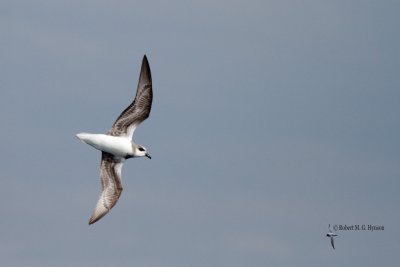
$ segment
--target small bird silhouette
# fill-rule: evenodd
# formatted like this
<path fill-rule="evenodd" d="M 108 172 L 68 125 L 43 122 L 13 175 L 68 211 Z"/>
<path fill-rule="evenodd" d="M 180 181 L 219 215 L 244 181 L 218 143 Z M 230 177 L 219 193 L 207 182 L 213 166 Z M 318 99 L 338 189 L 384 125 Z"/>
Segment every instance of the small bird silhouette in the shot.
<path fill-rule="evenodd" d="M 330 237 L 332 247 L 334 248 L 332 249 L 335 249 L 334 242 L 334 237 L 337 236 L 339 236 L 331 230 L 330 223 L 328 227 L 329 231 L 326 235 L 328 237 Z"/>

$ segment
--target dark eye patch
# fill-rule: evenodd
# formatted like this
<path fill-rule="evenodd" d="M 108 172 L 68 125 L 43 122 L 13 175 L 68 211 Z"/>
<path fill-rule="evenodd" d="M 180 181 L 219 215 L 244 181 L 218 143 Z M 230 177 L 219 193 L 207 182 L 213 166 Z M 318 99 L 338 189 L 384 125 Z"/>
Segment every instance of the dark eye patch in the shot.
<path fill-rule="evenodd" d="M 145 151 L 145 149 L 141 147 L 137 148 L 141 151 Z"/>

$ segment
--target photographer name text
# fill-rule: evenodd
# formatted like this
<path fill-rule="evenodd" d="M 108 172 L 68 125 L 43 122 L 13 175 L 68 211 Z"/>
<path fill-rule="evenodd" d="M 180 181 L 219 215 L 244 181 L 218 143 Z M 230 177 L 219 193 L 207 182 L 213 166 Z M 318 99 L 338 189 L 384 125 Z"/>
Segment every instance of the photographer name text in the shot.
<path fill-rule="evenodd" d="M 334 225 L 334 227 L 333 227 L 335 231 L 383 231 L 385 226 L 381 225 L 361 224 L 359 224 L 349 225 L 345 224 L 337 224 L 339 225 Z"/>

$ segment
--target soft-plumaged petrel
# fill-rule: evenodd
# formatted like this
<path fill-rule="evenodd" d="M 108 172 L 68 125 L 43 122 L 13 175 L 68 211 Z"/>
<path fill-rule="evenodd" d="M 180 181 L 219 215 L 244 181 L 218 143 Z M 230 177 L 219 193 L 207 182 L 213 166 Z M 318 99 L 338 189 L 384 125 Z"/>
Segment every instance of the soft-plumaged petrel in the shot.
<path fill-rule="evenodd" d="M 331 244 L 333 248 L 334 249 L 335 249 L 334 242 L 334 237 L 337 236 L 339 236 L 331 230 L 330 223 L 328 227 L 329 231 L 326 235 L 328 237 L 330 237 Z"/>
<path fill-rule="evenodd" d="M 134 157 L 145 157 L 151 158 L 145 147 L 137 144 L 132 141 L 133 134 L 135 130 L 145 119 L 149 117 L 152 103 L 152 82 L 149 64 L 146 55 L 144 55 L 141 68 L 136 95 L 133 101 L 120 115 L 114 123 L 111 129 L 105 134 L 100 134 L 80 133 L 76 135 L 80 140 L 88 144 L 101 151 L 102 155 L 100 167 L 100 174 L 102 190 L 94 211 L 88 223 L 93 224 L 109 212 L 114 206 L 118 200 L 122 192 L 121 175 L 122 166 L 125 160 Z"/>

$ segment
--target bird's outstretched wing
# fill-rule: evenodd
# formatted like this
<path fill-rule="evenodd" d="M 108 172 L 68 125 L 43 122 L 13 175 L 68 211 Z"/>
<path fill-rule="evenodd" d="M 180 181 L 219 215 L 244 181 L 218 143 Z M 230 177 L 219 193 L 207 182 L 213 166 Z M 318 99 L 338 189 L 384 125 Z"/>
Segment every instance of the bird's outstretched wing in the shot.
<path fill-rule="evenodd" d="M 123 164 L 123 159 L 116 159 L 110 154 L 102 151 L 102 156 L 100 168 L 100 174 L 102 189 L 102 191 L 97 203 L 94 211 L 89 221 L 89 225 L 95 223 L 110 211 L 114 207 L 120 196 L 122 191 L 121 176 L 121 172 Z"/>
<path fill-rule="evenodd" d="M 331 238 L 331 244 L 333 248 L 334 250 L 335 248 L 334 243 L 334 239 L 332 235 L 330 238 Z"/>
<path fill-rule="evenodd" d="M 114 123 L 108 134 L 114 136 L 124 136 L 132 138 L 133 134 L 135 130 L 141 122 L 148 118 L 150 113 L 152 102 L 153 95 L 152 88 L 152 82 L 151 73 L 148 61 L 146 55 L 144 55 L 142 62 L 141 70 L 139 78 L 137 90 L 135 98 L 131 104 L 123 111 Z"/>

